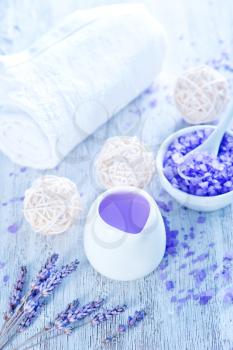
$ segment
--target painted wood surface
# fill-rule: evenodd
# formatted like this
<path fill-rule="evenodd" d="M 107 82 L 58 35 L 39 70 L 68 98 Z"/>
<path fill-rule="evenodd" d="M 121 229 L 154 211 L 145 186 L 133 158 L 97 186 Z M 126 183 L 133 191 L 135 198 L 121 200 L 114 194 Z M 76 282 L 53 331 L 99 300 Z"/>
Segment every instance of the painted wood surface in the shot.
<path fill-rule="evenodd" d="M 73 151 L 55 171 L 38 171 L 22 168 L 13 164 L 4 156 L 0 156 L 1 179 L 0 184 L 0 230 L 1 234 L 0 247 L 0 309 L 2 313 L 5 309 L 8 296 L 20 265 L 28 264 L 31 278 L 49 254 L 54 251 L 60 254 L 62 263 L 77 257 L 82 261 L 77 273 L 67 280 L 51 300 L 40 317 L 27 334 L 32 334 L 48 322 L 73 299 L 79 297 L 82 304 L 99 295 L 108 295 L 108 305 L 119 303 L 128 303 L 129 310 L 113 322 L 96 328 L 88 326 L 82 328 L 69 337 L 63 336 L 37 348 L 39 349 L 68 350 L 102 349 L 101 339 L 115 330 L 118 324 L 124 321 L 131 312 L 143 306 L 149 311 L 144 323 L 121 338 L 119 344 L 111 348 L 130 350 L 233 350 L 233 324 L 232 315 L 233 309 L 230 297 L 226 297 L 227 289 L 231 287 L 231 250 L 233 253 L 233 214 L 231 206 L 210 214 L 202 214 L 182 208 L 162 191 L 155 176 L 148 190 L 159 203 L 162 213 L 166 220 L 169 243 L 166 257 L 157 271 L 142 280 L 128 283 L 110 281 L 96 273 L 87 262 L 83 249 L 82 237 L 85 218 L 91 203 L 102 190 L 96 181 L 93 169 L 94 160 L 106 138 L 113 135 L 136 135 L 151 147 L 155 153 L 163 139 L 182 124 L 179 114 L 174 107 L 171 95 L 175 76 L 185 68 L 197 64 L 207 63 L 222 71 L 231 83 L 233 68 L 231 64 L 233 55 L 233 32 L 232 28 L 233 6 L 232 1 L 202 0 L 191 1 L 179 0 L 145 0 L 153 14 L 166 28 L 168 39 L 168 55 L 160 79 L 138 99 Z M 65 234 L 54 237 L 42 236 L 33 232 L 23 218 L 22 211 L 22 200 L 24 192 L 37 177 L 45 174 L 54 174 L 68 177 L 76 183 L 82 195 L 84 208 L 82 218 L 78 224 Z M 36 0 L 32 2 L 28 0 L 1 0 L 0 5 L 0 54 L 8 54 L 23 49 L 67 14 L 76 9 L 115 1 L 73 0 L 62 1 L 58 0 Z M 23 334 L 14 341 L 16 346 L 27 336 Z"/>

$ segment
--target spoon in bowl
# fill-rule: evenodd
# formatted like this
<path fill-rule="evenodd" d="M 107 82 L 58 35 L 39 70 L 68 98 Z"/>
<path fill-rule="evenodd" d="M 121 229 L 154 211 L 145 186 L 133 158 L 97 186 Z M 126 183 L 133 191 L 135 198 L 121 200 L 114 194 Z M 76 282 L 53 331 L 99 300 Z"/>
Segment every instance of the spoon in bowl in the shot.
<path fill-rule="evenodd" d="M 184 174 L 183 170 L 187 167 L 187 163 L 192 162 L 192 160 L 198 159 L 198 156 L 206 155 L 210 158 L 217 158 L 219 151 L 220 146 L 225 133 L 231 125 L 233 117 L 232 110 L 232 106 L 230 107 L 225 115 L 217 126 L 216 128 L 204 142 L 193 150 L 189 152 L 183 157 L 182 162 L 178 166 L 177 170 L 180 177 L 186 180 L 191 180 L 196 178 L 200 180 L 205 176 L 191 176 Z"/>

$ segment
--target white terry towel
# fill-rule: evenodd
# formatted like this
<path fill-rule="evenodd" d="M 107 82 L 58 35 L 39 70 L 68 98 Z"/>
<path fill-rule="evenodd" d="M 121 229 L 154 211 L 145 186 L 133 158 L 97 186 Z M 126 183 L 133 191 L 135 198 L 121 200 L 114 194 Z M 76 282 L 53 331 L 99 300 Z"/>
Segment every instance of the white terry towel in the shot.
<path fill-rule="evenodd" d="M 126 4 L 101 7 L 76 12 L 71 15 L 58 27 L 43 37 L 33 46 L 26 51 L 16 55 L 0 58 L 0 65 L 1 73 L 9 91 L 8 95 L 0 99 L 0 149 L 15 162 L 25 166 L 42 169 L 53 168 L 78 144 L 148 87 L 160 71 L 164 56 L 164 35 L 160 27 L 154 20 L 143 5 L 137 4 Z"/>

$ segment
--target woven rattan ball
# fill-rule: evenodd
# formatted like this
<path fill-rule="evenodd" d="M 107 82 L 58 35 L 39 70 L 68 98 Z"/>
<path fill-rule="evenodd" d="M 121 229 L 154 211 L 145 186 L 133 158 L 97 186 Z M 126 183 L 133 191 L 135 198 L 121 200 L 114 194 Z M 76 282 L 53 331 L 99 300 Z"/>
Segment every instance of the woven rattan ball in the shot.
<path fill-rule="evenodd" d="M 198 67 L 194 67 L 186 71 L 177 79 L 174 94 L 176 105 L 185 121 L 191 124 L 198 124 L 211 122 L 217 119 L 225 107 L 228 101 L 228 85 L 224 76 L 209 66 L 202 66 Z"/>
<path fill-rule="evenodd" d="M 59 234 L 65 232 L 74 222 L 79 216 L 81 209 L 81 202 L 79 193 L 75 184 L 67 178 L 54 176 L 43 176 L 45 177 L 38 178 L 29 189 L 25 191 L 24 208 L 23 210 L 25 218 L 29 223 L 35 232 L 51 235 Z"/>
<path fill-rule="evenodd" d="M 118 186 L 132 186 L 140 188 L 144 188 L 151 180 L 155 169 L 155 165 L 153 153 L 148 150 L 136 137 L 120 136 L 117 137 L 109 138 L 105 143 L 96 160 L 96 169 L 97 177 L 103 186 L 107 189 Z"/>

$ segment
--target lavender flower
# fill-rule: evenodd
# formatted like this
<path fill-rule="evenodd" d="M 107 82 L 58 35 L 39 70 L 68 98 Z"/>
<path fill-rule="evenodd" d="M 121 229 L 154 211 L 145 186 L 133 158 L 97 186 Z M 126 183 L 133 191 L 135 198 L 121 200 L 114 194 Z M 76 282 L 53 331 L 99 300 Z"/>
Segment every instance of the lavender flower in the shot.
<path fill-rule="evenodd" d="M 65 320 L 70 312 L 72 312 L 78 308 L 80 304 L 78 299 L 76 299 L 71 303 L 69 303 L 66 309 L 58 314 L 55 320 L 55 322 L 61 320 Z"/>
<path fill-rule="evenodd" d="M 127 306 L 125 305 L 121 306 L 119 305 L 114 308 L 110 310 L 106 310 L 105 312 L 101 313 L 100 313 L 96 315 L 92 318 L 91 323 L 93 325 L 98 325 L 103 322 L 107 321 L 115 316 L 121 314 L 119 313 L 123 313 L 126 310 Z"/>
<path fill-rule="evenodd" d="M 125 325 L 119 325 L 118 328 L 118 332 L 121 333 L 125 333 L 127 330 L 127 326 Z"/>
<path fill-rule="evenodd" d="M 70 264 L 62 267 L 61 270 L 56 270 L 50 274 L 50 276 L 42 282 L 33 285 L 31 296 L 33 298 L 38 298 L 38 294 L 40 296 L 47 297 L 52 294 L 55 288 L 61 284 L 63 279 L 69 275 L 76 270 L 79 264 L 79 262 L 77 259 Z"/>
<path fill-rule="evenodd" d="M 80 307 L 74 303 L 71 304 L 70 308 L 68 308 L 68 310 L 63 313 L 59 314 L 55 320 L 54 325 L 56 329 L 64 331 L 66 333 L 70 333 L 72 330 L 71 326 L 76 322 L 82 320 L 97 310 L 101 307 L 104 301 L 103 297 L 99 300 L 90 302 L 82 307 Z"/>
<path fill-rule="evenodd" d="M 22 332 L 28 328 L 40 314 L 43 306 L 45 305 L 45 301 L 41 298 L 36 305 L 34 302 L 31 306 L 31 308 L 30 312 L 27 313 L 24 319 L 21 323 L 18 330 L 20 332 Z"/>
<path fill-rule="evenodd" d="M 79 300 L 77 299 L 68 305 L 65 310 L 61 312 L 56 316 L 55 320 L 46 327 L 41 331 L 37 333 L 20 345 L 20 348 L 31 349 L 34 345 L 38 345 L 38 337 L 40 345 L 44 342 L 59 336 L 63 334 L 69 334 L 77 327 L 78 328 L 87 324 L 90 323 L 94 325 L 99 324 L 110 319 L 114 316 L 124 312 L 127 307 L 126 305 L 121 306 L 117 306 L 111 310 L 107 310 L 104 312 L 96 314 L 92 319 L 80 325 L 74 324 L 84 319 L 91 314 L 101 307 L 105 300 L 101 297 L 99 300 L 90 302 L 82 307 L 79 307 Z M 28 343 L 32 343 L 33 340 L 37 340 L 36 344 L 25 347 Z M 136 316 L 137 321 L 143 317 L 139 314 L 143 312 L 139 312 Z M 32 302 L 31 310 L 34 310 L 34 306 Z M 127 329 L 128 326 L 121 326 Z M 119 333 L 124 332 L 119 329 Z"/>
<path fill-rule="evenodd" d="M 9 319 L 11 315 L 13 315 L 14 312 L 18 305 L 19 305 L 23 295 L 23 291 L 25 283 L 26 278 L 27 270 L 26 266 L 22 266 L 20 269 L 20 271 L 17 279 L 15 284 L 14 284 L 13 288 L 9 301 L 8 313 L 5 313 L 4 317 L 6 321 L 7 320 Z"/>
<path fill-rule="evenodd" d="M 51 295 L 58 286 L 62 283 L 63 279 L 69 275 L 77 269 L 79 262 L 78 260 L 73 261 L 71 264 L 64 266 L 59 270 L 55 267 L 58 258 L 58 254 L 53 254 L 46 262 L 46 263 L 39 272 L 36 277 L 30 288 L 29 292 L 22 298 L 16 307 L 14 313 L 7 321 L 4 325 L 0 333 L 0 348 L 2 348 L 15 336 L 17 332 L 25 330 L 26 328 L 30 326 L 40 313 L 42 307 L 45 303 L 47 297 Z"/>
<path fill-rule="evenodd" d="M 45 303 L 44 299 L 51 295 L 55 289 L 62 283 L 63 279 L 69 275 L 77 269 L 79 262 L 77 259 L 70 264 L 62 267 L 61 270 L 56 271 L 52 272 L 54 264 L 58 257 L 54 254 L 47 262 L 47 268 L 45 264 L 44 272 L 46 269 L 48 273 L 44 273 L 42 269 L 42 275 L 40 272 L 37 277 L 38 282 L 40 277 L 41 282 L 33 285 L 31 292 L 24 306 L 23 311 L 25 315 L 23 322 L 20 326 L 21 331 L 27 327 L 30 326 L 40 313 L 41 309 Z M 47 279 L 42 279 L 43 276 L 48 276 Z"/>
<path fill-rule="evenodd" d="M 45 264 L 38 273 L 32 285 L 32 288 L 43 282 L 49 278 L 51 274 L 55 271 L 55 266 L 59 256 L 57 256 L 59 255 L 54 253 L 48 258 Z"/>
<path fill-rule="evenodd" d="M 83 307 L 79 307 L 79 301 L 80 300 L 76 299 L 66 307 L 66 309 L 58 314 L 53 322 L 47 326 L 41 331 L 37 333 L 28 339 L 22 344 L 21 343 L 20 348 L 25 347 L 29 343 L 36 339 L 40 338 L 39 342 L 41 343 L 47 341 L 55 337 L 60 336 L 64 333 L 66 334 L 70 334 L 74 328 L 74 323 L 78 321 L 83 319 L 101 307 L 105 299 L 100 299 L 87 304 Z M 32 300 L 30 304 L 29 302 L 27 311 L 30 311 L 30 314 L 28 314 L 28 320 L 24 322 L 21 326 L 21 330 L 24 330 L 27 326 L 31 324 L 31 316 L 34 316 L 33 312 L 35 311 L 35 306 Z M 27 346 L 25 349 L 32 348 Z"/>
<path fill-rule="evenodd" d="M 146 312 L 143 310 L 139 311 L 135 311 L 133 318 L 132 316 L 129 316 L 128 319 L 128 323 L 127 321 L 128 327 L 134 327 L 138 325 L 138 323 L 142 321 L 146 315 Z"/>
<path fill-rule="evenodd" d="M 135 327 L 145 318 L 146 314 L 147 313 L 143 310 L 139 310 L 141 311 L 135 311 L 134 315 L 128 317 L 127 325 L 121 324 L 119 325 L 115 334 L 107 336 L 104 340 L 103 343 L 107 344 L 111 343 L 115 343 L 120 335 L 125 333 L 128 329 Z"/>

